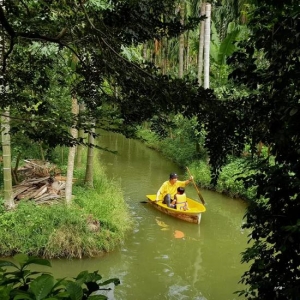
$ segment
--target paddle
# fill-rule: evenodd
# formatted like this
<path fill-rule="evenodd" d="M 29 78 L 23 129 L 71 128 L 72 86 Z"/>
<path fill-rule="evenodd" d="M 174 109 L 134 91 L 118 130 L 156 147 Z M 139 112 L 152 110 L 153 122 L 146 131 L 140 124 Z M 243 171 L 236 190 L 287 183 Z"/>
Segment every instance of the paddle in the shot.
<path fill-rule="evenodd" d="M 204 198 L 202 196 L 193 178 L 192 180 L 193 184 L 201 201 L 204 205 L 205 203 Z M 190 172 L 188 167 L 186 167 L 187 170 L 190 176 L 192 177 L 191 173 Z"/>

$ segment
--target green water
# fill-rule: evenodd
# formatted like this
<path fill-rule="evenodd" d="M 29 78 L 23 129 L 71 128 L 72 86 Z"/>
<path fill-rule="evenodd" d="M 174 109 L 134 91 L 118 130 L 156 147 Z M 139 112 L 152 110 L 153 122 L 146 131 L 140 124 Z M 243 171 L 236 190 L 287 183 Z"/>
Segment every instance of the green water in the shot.
<path fill-rule="evenodd" d="M 247 245 L 247 234 L 241 230 L 246 205 L 241 201 L 235 200 L 213 192 L 200 190 L 206 202 L 207 211 L 203 214 L 200 226 L 175 219 L 162 213 L 145 203 L 140 203 L 146 200 L 145 194 L 155 194 L 162 182 L 168 179 L 169 172 L 177 172 L 180 179 L 185 179 L 182 172 L 172 163 L 154 151 L 145 147 L 141 142 L 129 140 L 120 135 L 104 133 L 101 137 L 99 145 L 118 151 L 118 155 L 104 152 L 100 154 L 99 160 L 106 166 L 108 176 L 120 182 L 124 191 L 125 200 L 129 205 L 134 223 L 134 227 L 120 248 L 99 258 L 76 260 L 52 260 L 54 276 L 63 276 L 73 277 L 83 270 L 98 271 L 106 279 L 113 277 L 119 278 L 121 282 L 110 295 L 110 299 L 126 300 L 131 299 L 198 299 L 221 300 L 243 299 L 232 293 L 242 288 L 238 283 L 247 266 L 240 264 L 241 254 Z M 188 196 L 198 200 L 198 196 L 192 184 L 186 188 Z M 180 231 L 185 235 L 182 239 L 175 238 L 175 231 Z"/>

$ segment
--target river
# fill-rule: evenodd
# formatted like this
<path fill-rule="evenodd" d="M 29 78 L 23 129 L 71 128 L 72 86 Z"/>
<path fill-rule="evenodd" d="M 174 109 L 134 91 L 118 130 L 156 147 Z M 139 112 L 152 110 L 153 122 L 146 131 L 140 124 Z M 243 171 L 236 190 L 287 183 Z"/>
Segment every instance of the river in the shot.
<path fill-rule="evenodd" d="M 200 225 L 192 224 L 170 217 L 156 210 L 146 202 L 146 194 L 152 194 L 156 193 L 162 182 L 168 179 L 169 173 L 174 172 L 178 173 L 180 180 L 185 180 L 184 172 L 173 163 L 155 151 L 148 148 L 139 141 L 128 139 L 121 135 L 103 132 L 100 138 L 100 146 L 119 151 L 117 155 L 102 151 L 99 157 L 106 169 L 107 176 L 120 182 L 124 193 L 124 198 L 130 209 L 134 224 L 133 228 L 122 245 L 112 253 L 106 254 L 99 258 L 75 260 L 52 260 L 53 274 L 60 277 L 64 276 L 73 277 L 83 270 L 98 271 L 105 279 L 116 277 L 121 280 L 121 284 L 115 288 L 114 295 L 110 299 L 123 300 L 134 299 L 157 300 L 166 299 L 171 300 L 192 299 L 223 300 L 244 299 L 233 293 L 243 287 L 238 283 L 247 266 L 240 263 L 241 257 L 240 253 L 246 249 L 248 236 L 241 228 L 246 207 L 244 202 L 236 199 L 232 199 L 214 192 L 204 190 L 200 190 L 206 202 L 207 211 L 203 214 Z M 194 187 L 191 183 L 186 189 L 187 195 L 192 198 L 199 200 Z M 183 237 L 179 238 L 175 237 L 175 231 L 180 231 Z"/>

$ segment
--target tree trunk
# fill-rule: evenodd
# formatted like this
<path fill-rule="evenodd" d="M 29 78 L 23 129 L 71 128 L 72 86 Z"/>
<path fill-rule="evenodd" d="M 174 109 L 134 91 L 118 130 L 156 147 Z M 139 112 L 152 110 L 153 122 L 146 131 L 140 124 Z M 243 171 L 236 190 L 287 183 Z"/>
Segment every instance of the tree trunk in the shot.
<path fill-rule="evenodd" d="M 15 206 L 13 198 L 12 181 L 11 157 L 11 153 L 10 132 L 10 112 L 8 107 L 3 113 L 1 117 L 1 132 L 2 138 L 3 160 L 3 167 L 4 189 L 4 196 L 5 206 L 10 209 L 14 207 Z"/>
<path fill-rule="evenodd" d="M 181 33 L 179 39 L 179 70 L 178 77 L 181 78 L 183 77 L 184 67 L 184 33 Z M 185 0 L 181 0 L 180 3 L 180 21 L 182 25 L 184 25 L 185 9 Z"/>
<path fill-rule="evenodd" d="M 87 161 L 85 179 L 85 184 L 91 187 L 93 187 L 93 168 L 94 150 L 94 137 L 95 129 L 94 127 L 91 133 L 89 133 L 88 140 L 88 145 Z"/>
<path fill-rule="evenodd" d="M 190 31 L 187 31 L 186 35 L 185 50 L 186 55 L 185 56 L 185 68 L 187 74 L 188 72 L 190 63 L 189 59 L 190 61 L 190 54 L 189 56 L 190 51 L 189 36 Z"/>
<path fill-rule="evenodd" d="M 76 151 L 76 167 L 79 168 L 82 166 L 82 152 L 84 147 L 81 143 L 79 146 L 78 144 Z M 85 136 L 84 134 L 84 130 L 83 129 L 79 129 L 78 136 L 80 140 L 84 140 Z M 79 113 L 85 112 L 84 111 L 85 107 L 83 103 L 80 103 L 79 106 Z"/>
<path fill-rule="evenodd" d="M 143 60 L 146 61 L 148 60 L 148 54 L 147 56 L 148 51 L 147 42 L 145 42 L 141 45 L 143 46 L 142 51 Z"/>
<path fill-rule="evenodd" d="M 210 32 L 211 12 L 211 5 L 212 4 L 208 3 L 206 5 L 205 16 L 206 14 L 205 24 L 205 28 L 204 47 L 204 88 L 207 89 L 209 88 L 209 76 L 210 52 Z"/>
<path fill-rule="evenodd" d="M 65 193 L 66 203 L 70 205 L 72 198 L 72 191 L 73 177 L 74 165 L 75 159 L 76 147 L 75 145 L 69 148 L 68 160 L 67 173 L 66 184 Z M 74 97 L 72 97 L 72 112 L 74 116 L 78 114 L 78 110 L 77 99 Z M 78 132 L 74 125 L 70 130 L 70 132 L 73 138 L 77 138 Z"/>
<path fill-rule="evenodd" d="M 203 62 L 204 44 L 204 36 L 205 22 L 204 20 L 200 22 L 199 41 L 198 63 L 198 82 L 199 86 L 202 86 L 203 68 Z M 205 14 L 205 8 L 206 4 L 204 1 L 201 6 L 201 16 L 204 16 Z"/>

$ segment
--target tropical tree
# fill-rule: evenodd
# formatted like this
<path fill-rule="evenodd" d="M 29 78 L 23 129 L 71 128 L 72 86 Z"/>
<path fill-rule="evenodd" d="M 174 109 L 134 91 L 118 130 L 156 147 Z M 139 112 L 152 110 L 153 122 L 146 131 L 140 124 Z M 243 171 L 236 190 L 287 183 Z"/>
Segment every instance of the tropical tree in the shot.
<path fill-rule="evenodd" d="M 10 132 L 22 132 L 31 139 L 50 147 L 61 145 L 73 146 L 83 142 L 82 138 L 78 139 L 71 135 L 69 130 L 77 119 L 70 111 L 71 103 L 71 94 L 75 94 L 78 100 L 85 103 L 86 112 L 78 116 L 77 128 L 83 128 L 87 132 L 92 132 L 95 119 L 103 119 L 96 124 L 102 124 L 105 129 L 111 128 L 126 134 L 133 134 L 135 124 L 150 118 L 159 108 L 161 102 L 164 108 L 165 97 L 161 91 L 168 90 L 169 79 L 155 77 L 156 69 L 149 65 L 130 62 L 123 54 L 124 47 L 160 37 L 164 35 L 175 36 L 183 29 L 173 12 L 174 1 L 153 1 L 127 2 L 112 1 L 109 5 L 101 1 L 82 1 L 68 2 L 53 1 L 49 3 L 32 1 L 18 2 L 8 0 L 0 8 L 0 22 L 10 46 L 3 56 L 3 79 L 9 86 L 9 94 L 3 84 L 1 108 L 11 106 L 11 112 L 18 117 L 18 122 Z M 106 81 L 118 86 L 119 93 L 115 95 L 103 88 Z M 51 98 L 55 87 L 63 86 L 63 94 L 55 101 Z M 70 56 L 78 58 L 76 70 L 67 67 Z M 59 106 L 66 98 L 69 104 L 64 106 Z M 76 83 L 69 78 L 73 76 L 77 77 Z M 126 16 L 126 26 L 124 26 L 124 16 Z M 145 100 L 149 109 L 145 110 Z"/>
<path fill-rule="evenodd" d="M 203 18 L 200 23 L 199 35 L 199 39 L 198 58 L 198 67 L 197 71 L 198 81 L 199 85 L 202 86 L 203 70 L 203 62 L 204 44 L 204 37 L 205 23 Z M 201 6 L 200 17 L 205 16 L 205 12 L 206 2 L 203 2 Z"/>
<path fill-rule="evenodd" d="M 255 186 L 257 190 L 256 197 L 250 202 L 246 215 L 246 223 L 244 227 L 251 230 L 249 237 L 249 247 L 243 254 L 243 261 L 250 264 L 249 270 L 244 274 L 242 281 L 248 288 L 240 292 L 248 299 L 298 299 L 300 294 L 299 243 L 300 236 L 299 223 L 300 199 L 300 154 L 299 119 L 300 115 L 299 98 L 300 70 L 299 66 L 300 48 L 299 30 L 300 22 L 300 10 L 298 1 L 291 0 L 279 2 L 267 0 L 253 10 L 249 22 L 250 36 L 248 40 L 239 43 L 240 50 L 229 59 L 233 70 L 231 77 L 234 82 L 248 91 L 248 96 L 236 98 L 227 94 L 227 100 L 212 104 L 206 127 L 207 135 L 206 145 L 209 150 L 211 166 L 216 175 L 229 154 L 233 152 L 237 154 L 242 152 L 246 143 L 250 145 L 251 153 L 256 153 L 256 145 L 260 142 L 269 147 L 269 156 L 257 158 L 249 162 L 249 167 L 256 171 L 243 180 L 246 186 Z"/>
<path fill-rule="evenodd" d="M 211 39 L 210 37 L 211 29 L 210 31 L 211 25 L 211 5 L 210 3 L 206 3 L 205 10 L 205 14 L 206 18 L 204 24 L 205 22 L 204 37 L 204 85 L 203 85 L 205 89 L 209 88 L 209 84 L 210 80 L 209 81 L 210 71 L 210 43 Z"/>
<path fill-rule="evenodd" d="M 179 70 L 178 77 L 181 78 L 183 77 L 184 67 L 184 56 L 185 40 L 184 33 L 182 32 L 179 37 L 179 61 L 178 68 Z M 184 26 L 185 12 L 186 11 L 185 6 L 185 0 L 181 0 L 180 3 L 179 8 L 181 25 Z"/>

